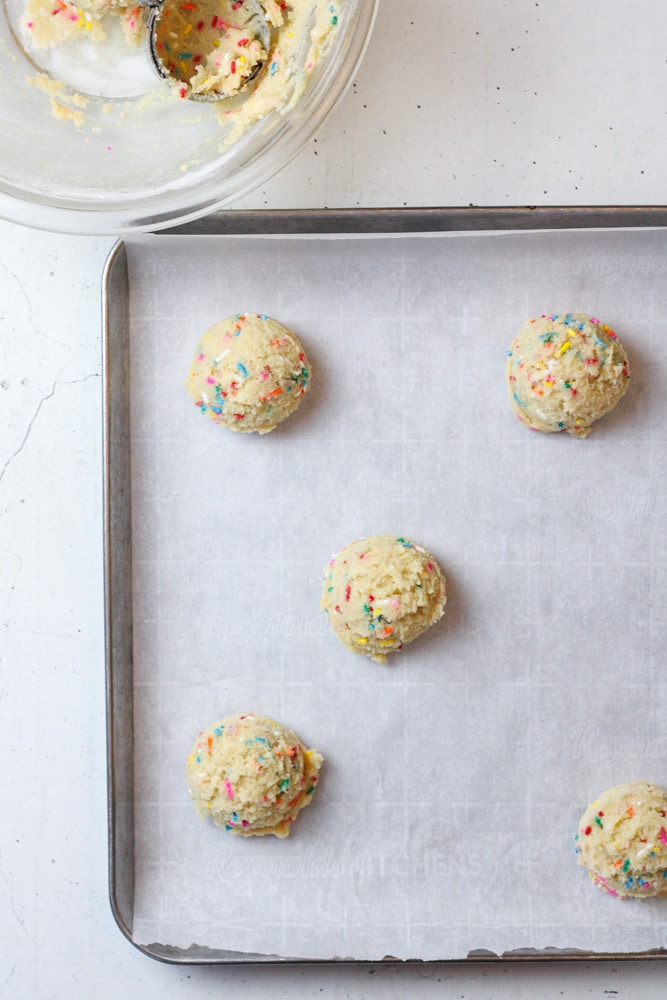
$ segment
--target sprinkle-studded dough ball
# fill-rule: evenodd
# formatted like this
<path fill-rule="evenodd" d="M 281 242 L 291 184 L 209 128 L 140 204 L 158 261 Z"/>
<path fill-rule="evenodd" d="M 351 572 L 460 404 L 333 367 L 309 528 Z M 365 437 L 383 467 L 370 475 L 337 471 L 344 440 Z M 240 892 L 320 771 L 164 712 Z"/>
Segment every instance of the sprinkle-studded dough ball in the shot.
<path fill-rule="evenodd" d="M 338 638 L 349 650 L 367 655 L 377 663 L 386 663 L 388 653 L 396 651 L 416 638 L 443 616 L 446 599 L 445 579 L 434 558 L 423 548 L 405 538 L 388 535 L 376 535 L 353 542 L 341 550 L 330 562 L 326 570 L 321 603 Z"/>
<path fill-rule="evenodd" d="M 667 793 L 663 788 L 644 782 L 634 782 L 614 787 L 604 792 L 586 810 L 581 818 L 575 838 L 575 849 L 580 864 L 584 866 L 593 882 L 611 894 L 624 898 L 645 898 L 667 892 Z"/>
<path fill-rule="evenodd" d="M 598 320 L 581 313 L 562 313 L 528 320 L 511 343 L 506 372 L 511 405 L 518 419 L 531 429 L 549 433 L 564 430 L 576 437 L 587 437 L 593 423 L 612 409 L 626 392 L 630 375 L 627 354 L 613 331 Z"/>
<path fill-rule="evenodd" d="M 231 833 L 243 836 L 272 834 L 285 838 L 300 809 L 310 803 L 323 759 L 318 750 L 307 750 L 291 730 L 269 719 L 251 714 L 231 716 L 209 726 L 199 734 L 186 763 L 186 779 L 191 797 L 200 816 L 208 817 Z"/>
<path fill-rule="evenodd" d="M 244 313 L 214 323 L 201 340 L 191 363 L 186 388 L 197 406 L 217 423 L 237 431 L 266 433 L 272 430 L 297 408 L 310 385 L 311 369 L 302 345 L 294 334 L 275 320 L 263 315 Z"/>

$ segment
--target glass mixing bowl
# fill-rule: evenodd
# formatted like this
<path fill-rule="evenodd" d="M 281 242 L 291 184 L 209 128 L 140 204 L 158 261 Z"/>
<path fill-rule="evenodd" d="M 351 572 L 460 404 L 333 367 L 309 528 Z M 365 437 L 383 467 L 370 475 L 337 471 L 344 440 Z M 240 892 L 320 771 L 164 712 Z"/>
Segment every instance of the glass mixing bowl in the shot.
<path fill-rule="evenodd" d="M 26 51 L 22 43 L 26 0 L 1 0 L 0 46 L 7 76 L 2 92 L 0 122 L 0 217 L 33 227 L 78 234 L 119 234 L 165 228 L 231 205 L 283 167 L 320 126 L 352 80 L 367 45 L 379 0 L 337 0 L 335 27 L 327 37 L 318 61 L 307 67 L 305 60 L 310 49 L 310 38 L 304 39 L 298 98 L 289 109 L 272 110 L 243 130 L 237 126 L 242 111 L 209 104 L 180 99 L 153 74 L 144 44 L 130 48 L 121 37 L 120 22 L 112 25 L 107 42 L 78 41 L 41 52 Z"/>

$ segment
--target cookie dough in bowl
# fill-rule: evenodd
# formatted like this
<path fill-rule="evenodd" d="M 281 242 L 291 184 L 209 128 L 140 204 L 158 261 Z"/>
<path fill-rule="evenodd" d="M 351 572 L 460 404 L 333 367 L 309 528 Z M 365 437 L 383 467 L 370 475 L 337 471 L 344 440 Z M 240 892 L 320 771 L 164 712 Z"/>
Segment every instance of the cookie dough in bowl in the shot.
<path fill-rule="evenodd" d="M 564 430 L 577 438 L 589 435 L 592 424 L 614 408 L 627 389 L 630 376 L 628 359 L 625 350 L 612 330 L 596 318 L 580 313 L 561 313 L 528 320 L 513 340 L 509 351 L 506 372 L 511 407 L 516 417 L 530 429 L 551 433 Z"/>
<path fill-rule="evenodd" d="M 266 57 L 250 50 L 250 36 L 221 38 L 221 47 L 230 58 L 227 83 L 246 84 L 235 97 L 214 103 L 188 100 L 189 87 L 168 85 L 151 64 L 146 8 L 127 0 L 7 0 L 0 10 L 0 43 L 12 78 L 0 101 L 0 214 L 3 218 L 40 228 L 86 234 L 152 232 L 207 215 L 218 208 L 235 205 L 284 166 L 323 123 L 353 79 L 367 45 L 379 0 L 258 0 L 272 25 Z M 206 89 L 210 84 L 198 79 L 196 90 Z M 243 5 L 235 0 L 231 8 L 236 14 Z M 178 48 L 180 58 L 191 51 Z"/>
<path fill-rule="evenodd" d="M 311 368 L 302 345 L 296 335 L 274 319 L 262 314 L 244 313 L 230 317 L 214 324 L 200 340 L 191 364 L 185 387 L 199 409 L 216 423 L 243 433 L 268 433 L 297 409 L 311 384 Z"/>
<path fill-rule="evenodd" d="M 584 866 L 593 882 L 610 894 L 622 898 L 647 898 L 667 892 L 667 790 L 646 782 L 638 781 L 616 786 L 604 792 L 586 809 L 579 822 L 575 840 L 575 850 L 580 864 Z"/>
<path fill-rule="evenodd" d="M 199 734 L 186 763 L 186 779 L 190 795 L 200 817 L 211 817 L 215 824 L 234 834 L 247 837 L 271 834 L 282 838 L 287 837 L 299 811 L 311 801 L 323 760 L 318 751 L 306 749 L 294 732 L 279 723 L 251 713 L 228 716 L 210 725 Z"/>
<path fill-rule="evenodd" d="M 407 538 L 391 535 L 375 535 L 352 542 L 332 558 L 326 570 L 321 604 L 337 637 L 349 650 L 366 655 L 379 664 L 387 662 L 387 654 L 398 651 L 415 639 L 443 616 L 446 599 L 446 582 L 438 564 L 430 553 Z"/>

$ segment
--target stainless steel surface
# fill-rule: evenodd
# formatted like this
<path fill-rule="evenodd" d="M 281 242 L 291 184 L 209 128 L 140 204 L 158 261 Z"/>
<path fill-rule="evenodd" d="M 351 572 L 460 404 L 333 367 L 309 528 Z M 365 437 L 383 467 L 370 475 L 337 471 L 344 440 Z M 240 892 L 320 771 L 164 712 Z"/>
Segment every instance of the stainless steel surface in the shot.
<path fill-rule="evenodd" d="M 163 231 L 163 236 L 171 233 L 190 234 L 255 234 L 372 233 L 377 234 L 435 232 L 469 232 L 492 231 L 662 227 L 667 226 L 667 206 L 599 207 L 503 207 L 372 209 L 338 209 L 290 211 L 281 210 L 261 211 L 221 211 L 182 226 Z"/>
<path fill-rule="evenodd" d="M 105 585 L 109 858 L 110 905 L 119 927 L 132 943 L 134 889 L 134 790 L 132 606 L 131 582 L 132 578 L 130 464 L 129 284 L 125 246 L 121 240 L 109 255 L 103 278 L 103 337 L 105 516 Z M 259 234 L 456 232 L 546 229 L 667 227 L 667 207 L 608 208 L 577 208 L 443 209 L 223 212 L 159 235 L 163 239 L 176 232 L 183 234 Z M 158 942 L 137 948 L 150 957 L 176 964 L 291 964 L 280 957 L 215 950 L 196 945 L 183 949 Z M 637 954 L 607 954 L 549 949 L 542 951 L 524 949 L 498 956 L 482 951 L 471 952 L 466 961 L 493 962 L 502 959 L 522 962 L 651 959 L 667 957 L 666 949 Z"/>

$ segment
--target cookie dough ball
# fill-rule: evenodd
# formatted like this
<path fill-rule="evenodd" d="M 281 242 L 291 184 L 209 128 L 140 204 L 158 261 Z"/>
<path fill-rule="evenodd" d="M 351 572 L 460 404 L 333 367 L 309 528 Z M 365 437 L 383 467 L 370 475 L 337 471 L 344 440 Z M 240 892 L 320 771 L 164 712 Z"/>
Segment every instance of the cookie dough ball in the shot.
<path fill-rule="evenodd" d="M 302 345 L 295 335 L 275 320 L 263 315 L 247 313 L 230 317 L 214 324 L 200 341 L 190 367 L 186 388 L 199 409 L 216 422 L 237 431 L 267 433 L 296 410 L 310 385 L 311 369 Z"/>
<path fill-rule="evenodd" d="M 321 605 L 329 617 L 332 628 L 342 643 L 353 652 L 364 654 L 379 663 L 387 663 L 387 654 L 398 650 L 416 638 L 443 616 L 446 599 L 445 579 L 434 558 L 424 549 L 408 539 L 391 535 L 376 535 L 353 542 L 341 550 L 330 562 L 326 570 Z"/>
<path fill-rule="evenodd" d="M 279 837 L 288 837 L 292 824 L 301 808 L 309 804 L 317 782 L 323 756 L 316 750 L 307 750 L 291 730 L 269 719 L 251 714 L 229 716 L 207 727 L 199 735 L 186 762 L 186 779 L 190 795 L 200 816 L 208 817 L 231 833 L 243 836 L 273 834 Z"/>
<path fill-rule="evenodd" d="M 593 423 L 611 410 L 626 392 L 630 375 L 627 354 L 613 331 L 597 319 L 581 313 L 563 313 L 528 320 L 511 344 L 506 372 L 512 410 L 519 420 L 531 429 L 550 433 L 564 430 L 576 437 L 587 437 Z"/>
<path fill-rule="evenodd" d="M 609 893 L 624 898 L 645 898 L 667 892 L 667 793 L 663 788 L 644 782 L 634 782 L 614 787 L 606 791 L 588 807 L 581 818 L 575 838 L 575 849 L 580 864 L 584 866 L 593 882 Z"/>

